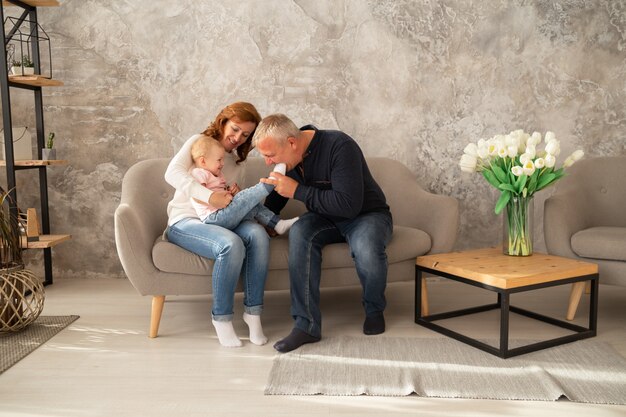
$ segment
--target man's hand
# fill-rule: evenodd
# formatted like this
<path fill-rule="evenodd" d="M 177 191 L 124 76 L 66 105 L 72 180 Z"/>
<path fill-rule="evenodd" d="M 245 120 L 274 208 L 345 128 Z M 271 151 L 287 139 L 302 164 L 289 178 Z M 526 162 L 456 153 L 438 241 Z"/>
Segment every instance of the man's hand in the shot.
<path fill-rule="evenodd" d="M 275 186 L 275 191 L 280 195 L 287 198 L 293 198 L 298 185 L 298 184 L 295 180 L 280 173 L 276 172 L 272 172 L 271 174 L 273 178 L 260 178 L 262 183 L 270 184 Z"/>
<path fill-rule="evenodd" d="M 224 208 L 229 205 L 233 198 L 233 196 L 229 191 L 223 190 L 225 191 L 214 191 L 211 195 L 209 199 L 209 203 L 216 208 L 220 209 Z"/>

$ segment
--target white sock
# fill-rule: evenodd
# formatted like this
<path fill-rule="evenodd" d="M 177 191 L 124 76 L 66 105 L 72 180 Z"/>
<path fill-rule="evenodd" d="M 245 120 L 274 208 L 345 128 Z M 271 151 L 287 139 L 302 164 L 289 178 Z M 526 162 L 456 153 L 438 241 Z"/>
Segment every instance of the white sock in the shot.
<path fill-rule="evenodd" d="M 235 333 L 232 321 L 218 321 L 212 320 L 212 323 L 216 331 L 220 344 L 225 347 L 238 347 L 242 346 L 242 343 Z"/>
<path fill-rule="evenodd" d="M 244 322 L 249 326 L 250 338 L 251 342 L 257 345 L 262 345 L 266 344 L 268 340 L 266 336 L 264 335 L 261 323 L 260 315 L 251 315 L 244 312 L 243 317 Z"/>
<path fill-rule="evenodd" d="M 275 231 L 280 235 L 286 233 L 299 218 L 300 217 L 296 217 L 291 219 L 285 220 L 279 220 L 274 228 Z"/>
<path fill-rule="evenodd" d="M 286 164 L 282 163 L 280 163 L 275 165 L 273 171 L 271 172 L 277 172 L 282 174 L 285 175 L 286 171 Z M 271 178 L 275 178 L 270 173 L 269 177 Z"/>

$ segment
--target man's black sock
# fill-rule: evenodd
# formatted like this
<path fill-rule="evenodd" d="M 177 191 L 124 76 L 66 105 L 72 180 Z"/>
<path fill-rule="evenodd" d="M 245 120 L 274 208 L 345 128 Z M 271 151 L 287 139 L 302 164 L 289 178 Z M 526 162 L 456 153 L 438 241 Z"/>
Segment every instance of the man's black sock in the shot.
<path fill-rule="evenodd" d="M 378 312 L 371 315 L 367 315 L 363 326 L 363 333 L 367 335 L 375 335 L 383 333 L 385 330 L 385 321 L 384 316 L 382 312 Z"/>
<path fill-rule="evenodd" d="M 289 335 L 275 343 L 273 347 L 279 352 L 284 353 L 291 351 L 298 348 L 302 345 L 308 343 L 312 343 L 320 341 L 322 337 L 316 337 L 309 334 L 297 328 L 294 328 Z"/>

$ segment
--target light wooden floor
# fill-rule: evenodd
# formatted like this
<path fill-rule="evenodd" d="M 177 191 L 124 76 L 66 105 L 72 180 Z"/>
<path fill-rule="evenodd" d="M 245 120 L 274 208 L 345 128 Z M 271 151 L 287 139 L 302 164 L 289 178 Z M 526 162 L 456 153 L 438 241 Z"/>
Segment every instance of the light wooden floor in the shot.
<path fill-rule="evenodd" d="M 391 416 L 396 415 L 449 416 L 626 416 L 626 406 L 589 405 L 566 401 L 546 402 L 441 399 L 416 397 L 385 398 L 377 397 L 264 396 L 263 391 L 275 354 L 271 344 L 291 330 L 288 292 L 267 292 L 264 327 L 271 343 L 260 348 L 245 340 L 242 348 L 228 349 L 219 346 L 209 320 L 210 306 L 208 297 L 174 297 L 166 302 L 159 338 L 147 339 L 150 298 L 139 296 L 126 280 L 58 280 L 48 287 L 44 315 L 81 315 L 80 319 L 0 376 L 0 416 L 22 417 L 31 416 L 168 416 Z M 324 336 L 361 334 L 362 316 L 358 288 L 323 290 Z M 391 284 L 388 289 L 387 332 L 380 337 L 445 337 L 413 324 L 413 282 Z M 599 339 L 610 343 L 626 357 L 626 288 L 600 286 Z M 437 281 L 429 283 L 431 312 L 435 313 L 451 305 L 455 308 L 494 301 L 486 292 L 456 283 Z M 569 288 L 563 287 L 512 296 L 512 304 L 536 309 L 547 314 L 565 314 Z M 497 337 L 497 322 L 486 316 L 462 318 L 454 325 L 472 330 L 475 337 Z M 551 335 L 554 328 L 521 318 L 512 322 L 512 337 L 529 338 Z M 240 336 L 245 335 L 245 326 L 241 319 L 241 299 L 238 295 L 235 325 Z M 588 299 L 584 298 L 576 321 L 583 325 L 588 306 Z"/>

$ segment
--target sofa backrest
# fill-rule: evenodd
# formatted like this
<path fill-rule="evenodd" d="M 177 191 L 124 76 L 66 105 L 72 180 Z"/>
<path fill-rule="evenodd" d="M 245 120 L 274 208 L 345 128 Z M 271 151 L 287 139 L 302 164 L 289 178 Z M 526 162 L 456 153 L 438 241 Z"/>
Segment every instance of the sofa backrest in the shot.
<path fill-rule="evenodd" d="M 167 224 L 167 206 L 173 197 L 175 190 L 164 180 L 164 174 L 171 158 L 161 158 L 141 161 L 130 167 L 123 179 L 122 192 L 120 205 L 126 204 L 133 208 L 135 212 L 142 216 L 142 226 L 147 235 L 146 239 L 150 241 L 150 249 L 155 238 L 164 231 Z"/>
<path fill-rule="evenodd" d="M 424 208 L 415 206 L 414 202 L 420 200 L 416 195 L 424 192 L 418 185 L 414 175 L 406 166 L 399 162 L 388 158 L 380 157 L 365 158 L 369 168 L 378 185 L 383 189 L 394 218 L 394 224 L 413 227 L 422 226 L 415 224 L 415 211 Z M 262 158 L 258 157 L 248 158 L 244 185 L 248 187 L 256 184 L 260 178 L 268 175 L 270 170 Z M 288 218 L 302 214 L 306 210 L 303 203 L 295 200 L 290 200 L 285 208 L 281 213 L 281 217 Z"/>
<path fill-rule="evenodd" d="M 626 181 L 626 156 L 619 156 L 615 157 L 606 157 L 584 158 L 565 170 L 566 174 L 557 184 L 557 193 L 573 192 L 581 196 L 588 227 L 609 226 L 626 227 Z"/>
<path fill-rule="evenodd" d="M 166 158 L 143 160 L 131 167 L 124 177 L 122 190 L 121 203 L 125 203 L 135 208 L 145 216 L 143 222 L 148 227 L 147 232 L 155 237 L 162 233 L 167 223 L 167 205 L 173 197 L 175 191 L 164 179 L 164 174 L 170 159 Z M 367 162 L 372 174 L 385 193 L 394 217 L 394 223 L 407 226 L 418 227 L 412 221 L 414 211 L 418 208 L 411 202 L 415 200 L 413 194 L 421 192 L 415 181 L 413 174 L 402 163 L 386 158 L 368 158 Z M 251 157 L 247 160 L 243 187 L 248 187 L 258 183 L 259 179 L 268 175 L 270 170 L 265 164 L 263 158 L 257 157 Z M 280 215 L 284 218 L 290 218 L 304 213 L 306 209 L 302 202 L 295 200 L 290 200 Z"/>

